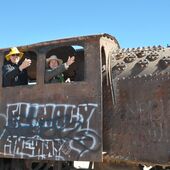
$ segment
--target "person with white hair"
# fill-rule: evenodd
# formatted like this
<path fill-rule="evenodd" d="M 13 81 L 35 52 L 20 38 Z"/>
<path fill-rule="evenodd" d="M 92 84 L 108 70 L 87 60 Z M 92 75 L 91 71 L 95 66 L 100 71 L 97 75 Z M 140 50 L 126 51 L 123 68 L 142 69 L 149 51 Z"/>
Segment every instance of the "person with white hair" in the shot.
<path fill-rule="evenodd" d="M 48 67 L 45 72 L 45 83 L 58 83 L 56 82 L 60 83 L 65 82 L 63 72 L 69 68 L 69 66 L 75 62 L 75 56 L 70 57 L 70 55 L 68 58 L 66 63 L 62 63 L 64 62 L 55 55 L 53 55 L 51 56 L 50 57 L 46 59 L 47 65 Z"/>

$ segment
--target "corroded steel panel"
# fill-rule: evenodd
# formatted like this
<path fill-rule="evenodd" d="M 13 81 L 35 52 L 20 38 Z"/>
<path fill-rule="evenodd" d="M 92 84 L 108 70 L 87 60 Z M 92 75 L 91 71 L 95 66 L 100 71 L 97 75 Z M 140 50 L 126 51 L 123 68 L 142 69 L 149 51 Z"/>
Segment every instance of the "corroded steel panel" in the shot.
<path fill-rule="evenodd" d="M 37 54 L 37 74 L 32 73 L 31 75 L 37 75 L 37 85 L 28 86 L 30 85 L 13 87 L 0 87 L 0 156 L 3 157 L 22 158 L 40 160 L 65 160 L 102 161 L 102 110 L 101 95 L 102 97 L 101 83 L 100 38 L 102 36 L 91 36 L 60 40 L 41 43 L 20 47 L 24 52 L 29 51 L 29 54 Z M 58 46 L 67 46 L 70 45 L 80 45 L 84 47 L 84 55 L 85 60 L 84 79 L 83 81 L 60 84 L 44 84 L 45 58 L 49 51 Z M 9 49 L 5 49 L 1 51 L 1 68 L 3 63 L 4 51 Z M 107 35 L 103 36 L 107 39 Z M 2 86 L 2 78 L 0 82 Z M 0 73 L 2 76 L 2 70 Z"/>
<path fill-rule="evenodd" d="M 111 154 L 113 159 L 131 161 L 160 164 L 170 164 L 170 135 L 169 131 L 170 127 L 170 54 L 170 48 L 165 48 L 158 46 L 160 47 L 153 47 L 133 49 L 123 49 L 112 53 L 112 71 L 113 99 L 114 105 L 109 107 L 105 107 L 104 114 L 104 149 Z M 103 102 L 107 105 L 108 96 L 104 96 L 105 100 L 107 100 Z M 107 88 L 104 92 L 108 93 Z"/>

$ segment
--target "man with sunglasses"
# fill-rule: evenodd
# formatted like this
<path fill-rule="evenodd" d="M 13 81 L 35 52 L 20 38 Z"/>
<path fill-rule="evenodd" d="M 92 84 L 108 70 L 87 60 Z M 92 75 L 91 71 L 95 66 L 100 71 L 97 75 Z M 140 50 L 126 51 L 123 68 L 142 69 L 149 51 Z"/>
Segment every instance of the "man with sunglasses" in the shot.
<path fill-rule="evenodd" d="M 21 58 L 23 57 L 23 53 L 19 51 L 16 47 L 14 47 L 10 49 L 10 51 L 5 57 L 6 60 L 4 65 L 3 66 L 2 70 L 3 74 L 3 87 L 12 86 L 24 85 L 28 84 L 28 77 L 26 68 L 30 66 L 31 64 L 31 60 L 25 58 L 23 62 L 21 62 Z"/>

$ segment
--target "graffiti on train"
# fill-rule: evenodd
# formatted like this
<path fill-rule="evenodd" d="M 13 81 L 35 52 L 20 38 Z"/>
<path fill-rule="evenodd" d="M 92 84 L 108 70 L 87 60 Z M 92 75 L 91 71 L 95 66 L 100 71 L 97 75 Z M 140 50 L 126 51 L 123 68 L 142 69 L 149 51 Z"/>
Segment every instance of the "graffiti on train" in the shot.
<path fill-rule="evenodd" d="M 99 104 L 93 103 L 81 104 L 77 105 L 71 104 L 55 104 L 51 103 L 47 104 L 27 103 L 20 103 L 7 104 L 7 112 L 5 117 L 3 113 L 0 116 L 1 118 L 5 118 L 5 127 L 1 133 L 0 139 L 4 141 L 4 138 L 6 138 L 4 145 L 4 154 L 10 156 L 29 157 L 33 158 L 44 159 L 51 158 L 57 160 L 67 160 L 71 157 L 77 160 L 85 156 L 89 153 L 97 151 L 101 146 L 101 138 L 99 133 L 94 126 L 97 117 L 99 116 L 97 110 Z"/>

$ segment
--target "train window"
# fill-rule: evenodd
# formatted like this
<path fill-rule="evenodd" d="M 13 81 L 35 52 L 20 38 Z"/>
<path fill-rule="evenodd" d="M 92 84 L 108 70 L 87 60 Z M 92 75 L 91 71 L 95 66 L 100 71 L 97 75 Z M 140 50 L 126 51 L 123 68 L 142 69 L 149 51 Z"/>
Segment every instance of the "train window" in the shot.
<path fill-rule="evenodd" d="M 106 56 L 104 47 L 101 48 L 102 58 L 102 73 L 106 71 Z"/>
<path fill-rule="evenodd" d="M 2 83 L 3 87 L 17 86 L 22 85 L 32 85 L 36 84 L 36 70 L 37 60 L 37 56 L 35 52 L 29 51 L 24 52 L 22 57 L 20 58 L 19 62 L 16 62 L 19 64 L 15 64 L 15 62 L 11 62 L 12 60 L 8 57 L 7 57 L 10 52 L 8 51 L 7 50 L 4 54 L 4 62 L 2 72 L 3 81 Z M 30 59 L 29 62 L 31 59 L 31 65 L 25 69 L 24 68 L 22 72 L 20 72 L 17 65 L 21 65 L 25 59 Z M 17 50 L 19 49 L 15 49 L 15 47 L 14 46 L 14 50 Z M 19 55 L 22 53 L 18 54 Z"/>
<path fill-rule="evenodd" d="M 57 47 L 47 52 L 46 57 L 46 65 L 45 78 L 44 76 L 45 83 L 55 83 L 66 82 L 79 81 L 83 81 L 84 79 L 84 48 L 81 46 L 76 45 L 72 46 L 63 46 Z M 70 57 L 74 56 L 75 58 L 75 62 L 70 65 L 68 69 L 66 64 L 66 66 L 65 67 L 65 63 L 67 63 L 69 55 Z"/>
<path fill-rule="evenodd" d="M 28 85 L 34 85 L 38 82 L 36 82 L 37 78 L 36 79 L 37 69 L 36 71 L 37 65 L 37 56 L 35 52 L 31 51 L 27 51 L 26 53 L 25 51 L 25 58 L 29 59 L 31 60 L 31 64 L 30 67 L 27 68 L 28 80 Z"/>

